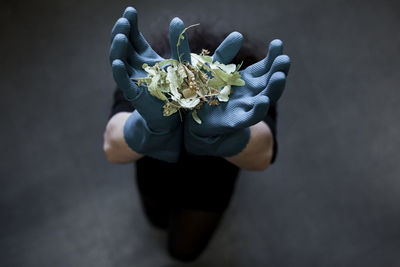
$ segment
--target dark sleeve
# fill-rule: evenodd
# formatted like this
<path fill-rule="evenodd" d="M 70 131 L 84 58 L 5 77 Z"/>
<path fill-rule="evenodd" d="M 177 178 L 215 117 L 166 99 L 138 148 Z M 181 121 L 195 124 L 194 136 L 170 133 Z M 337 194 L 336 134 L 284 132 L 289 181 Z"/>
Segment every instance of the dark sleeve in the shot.
<path fill-rule="evenodd" d="M 272 133 L 274 142 L 272 160 L 271 158 L 271 162 L 272 164 L 275 160 L 277 155 L 278 150 L 277 133 L 277 106 L 276 104 L 272 104 L 270 107 L 268 112 L 266 116 L 263 121 L 268 125 Z"/>
<path fill-rule="evenodd" d="M 113 95 L 113 103 L 111 108 L 111 112 L 109 116 L 109 119 L 114 115 L 119 112 L 133 112 L 135 109 L 130 102 L 126 100 L 122 91 L 118 88 L 116 88 Z"/>

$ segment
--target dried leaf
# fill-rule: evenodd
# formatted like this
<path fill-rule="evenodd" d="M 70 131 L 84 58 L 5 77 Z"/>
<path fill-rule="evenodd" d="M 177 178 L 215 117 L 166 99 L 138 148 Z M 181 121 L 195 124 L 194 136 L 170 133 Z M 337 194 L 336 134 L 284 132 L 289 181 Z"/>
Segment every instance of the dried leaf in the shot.
<path fill-rule="evenodd" d="M 230 85 L 239 86 L 243 86 L 245 85 L 245 81 L 241 79 L 241 76 L 239 72 L 235 72 L 229 77 L 228 84 Z"/>
<path fill-rule="evenodd" d="M 192 65 L 199 69 L 204 68 L 205 70 L 210 72 L 211 70 L 211 68 L 206 64 L 211 64 L 212 62 L 212 57 L 210 56 L 204 56 L 198 55 L 194 53 L 191 53 L 191 57 Z"/>
<path fill-rule="evenodd" d="M 177 102 L 173 101 L 171 102 L 166 102 L 166 104 L 162 107 L 164 108 L 163 113 L 164 116 L 169 116 L 173 114 L 178 111 L 180 107 Z"/>
<path fill-rule="evenodd" d="M 149 85 L 148 83 L 148 89 L 151 95 L 152 95 L 162 100 L 167 100 L 167 98 L 163 93 L 159 85 L 160 75 L 156 73 L 152 79 L 150 83 Z"/>
<path fill-rule="evenodd" d="M 182 98 L 177 100 L 180 105 L 185 108 L 191 109 L 195 108 L 198 103 L 199 105 L 200 99 L 198 98 L 193 97 L 191 98 Z"/>
<path fill-rule="evenodd" d="M 181 98 L 182 95 L 179 93 L 178 88 L 180 87 L 182 79 L 179 79 L 176 72 L 177 68 L 173 66 L 169 66 L 167 69 L 167 81 L 169 82 L 169 86 L 172 97 L 173 100 L 177 100 Z"/>
<path fill-rule="evenodd" d="M 192 118 L 199 124 L 203 123 L 202 122 L 197 113 L 197 110 L 196 109 L 192 111 Z"/>
<path fill-rule="evenodd" d="M 226 82 L 217 76 L 213 78 L 208 81 L 207 85 L 213 88 L 219 89 L 220 88 L 224 87 L 226 84 Z"/>
<path fill-rule="evenodd" d="M 212 69 L 220 68 L 220 69 L 229 74 L 234 73 L 236 69 L 236 65 L 234 64 L 230 64 L 226 65 L 222 64 L 217 61 L 212 64 Z"/>
<path fill-rule="evenodd" d="M 146 86 L 150 94 L 164 101 L 163 112 L 163 116 L 169 116 L 177 112 L 182 108 L 192 110 L 192 118 L 201 125 L 201 121 L 197 113 L 197 109 L 201 109 L 202 105 L 207 102 L 210 105 L 218 105 L 222 102 L 227 102 L 231 93 L 232 86 L 241 86 L 245 84 L 238 71 L 241 65 L 230 64 L 226 65 L 219 62 L 213 62 L 212 57 L 207 55 L 210 52 L 204 49 L 200 55 L 192 53 L 191 56 L 192 65 L 187 62 L 184 64 L 179 61 L 172 59 L 163 60 L 152 66 L 144 63 L 142 67 L 146 72 L 148 76 L 135 79 L 139 86 Z M 195 24 L 184 29 L 178 38 L 177 48 L 179 58 L 179 46 L 184 38 L 183 33 Z"/>
<path fill-rule="evenodd" d="M 218 100 L 222 102 L 227 102 L 229 100 L 229 96 L 231 92 L 231 85 L 227 85 L 224 87 L 223 88 L 218 95 Z"/>

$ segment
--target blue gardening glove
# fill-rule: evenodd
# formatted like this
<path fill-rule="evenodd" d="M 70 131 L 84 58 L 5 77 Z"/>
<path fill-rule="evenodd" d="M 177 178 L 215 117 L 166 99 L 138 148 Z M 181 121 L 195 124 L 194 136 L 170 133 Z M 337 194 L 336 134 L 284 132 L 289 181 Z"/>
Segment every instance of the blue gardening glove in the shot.
<path fill-rule="evenodd" d="M 145 87 L 140 87 L 130 78 L 142 78 L 148 75 L 142 68 L 142 64 L 146 63 L 151 66 L 157 62 L 163 60 L 151 47 L 138 29 L 137 16 L 136 10 L 129 6 L 125 11 L 122 18 L 119 18 L 112 30 L 111 39 L 110 58 L 114 78 L 118 86 L 124 93 L 126 99 L 130 101 L 135 108 L 135 110 L 127 120 L 124 126 L 124 136 L 127 143 L 134 151 L 154 158 L 170 162 L 176 162 L 179 156 L 182 132 L 180 119 L 178 113 L 172 115 L 167 117 L 163 116 L 163 108 L 164 102 L 151 95 Z M 176 46 L 179 36 L 184 29 L 184 23 L 178 18 L 174 18 L 170 24 L 169 33 L 171 54 L 172 58 L 178 60 Z M 179 47 L 182 61 L 190 61 L 190 51 L 188 42 L 185 33 L 183 38 Z"/>
<path fill-rule="evenodd" d="M 212 106 L 205 104 L 196 112 L 202 121 L 201 125 L 194 121 L 190 113 L 186 115 L 184 126 L 184 143 L 187 150 L 194 154 L 226 157 L 235 155 L 241 152 L 246 146 L 250 138 L 250 127 L 263 119 L 267 113 L 271 102 L 277 102 L 284 90 L 286 78 L 290 65 L 290 58 L 286 55 L 282 55 L 282 42 L 279 40 L 273 40 L 270 44 L 267 56 L 262 60 L 248 67 L 240 73 L 245 82 L 245 86 L 232 86 L 232 93 L 230 94 L 228 102 L 221 102 L 216 106 Z M 237 40 L 229 43 L 222 43 L 213 56 L 213 60 L 226 64 L 230 62 L 240 48 L 242 42 Z"/>

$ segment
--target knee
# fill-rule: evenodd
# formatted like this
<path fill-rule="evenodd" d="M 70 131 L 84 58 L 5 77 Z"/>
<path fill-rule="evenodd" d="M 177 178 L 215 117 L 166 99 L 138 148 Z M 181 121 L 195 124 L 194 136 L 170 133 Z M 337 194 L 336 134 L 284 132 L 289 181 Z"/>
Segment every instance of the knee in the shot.
<path fill-rule="evenodd" d="M 202 251 L 203 250 L 187 249 L 179 249 L 175 247 L 170 244 L 168 244 L 168 254 L 174 259 L 183 262 L 191 262 L 196 260 L 200 255 Z"/>

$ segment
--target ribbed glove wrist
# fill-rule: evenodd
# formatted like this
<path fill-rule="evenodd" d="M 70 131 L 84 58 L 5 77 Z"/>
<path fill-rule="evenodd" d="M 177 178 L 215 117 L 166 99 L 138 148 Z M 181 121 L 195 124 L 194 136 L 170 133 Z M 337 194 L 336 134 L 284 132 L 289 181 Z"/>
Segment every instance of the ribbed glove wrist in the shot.
<path fill-rule="evenodd" d="M 142 154 L 161 160 L 169 162 L 177 162 L 179 157 L 182 132 L 181 127 L 177 127 L 173 130 L 159 131 L 155 132 L 149 128 L 146 122 L 140 114 L 135 110 L 127 120 L 124 126 L 124 138 L 129 147 L 136 152 Z"/>
<path fill-rule="evenodd" d="M 232 133 L 214 136 L 208 136 L 206 137 L 200 136 L 194 133 L 187 127 L 184 132 L 185 146 L 186 150 L 194 154 L 201 155 L 210 155 L 223 157 L 227 157 L 236 155 L 243 151 L 247 145 L 250 139 L 250 129 L 249 127 L 238 130 Z"/>

